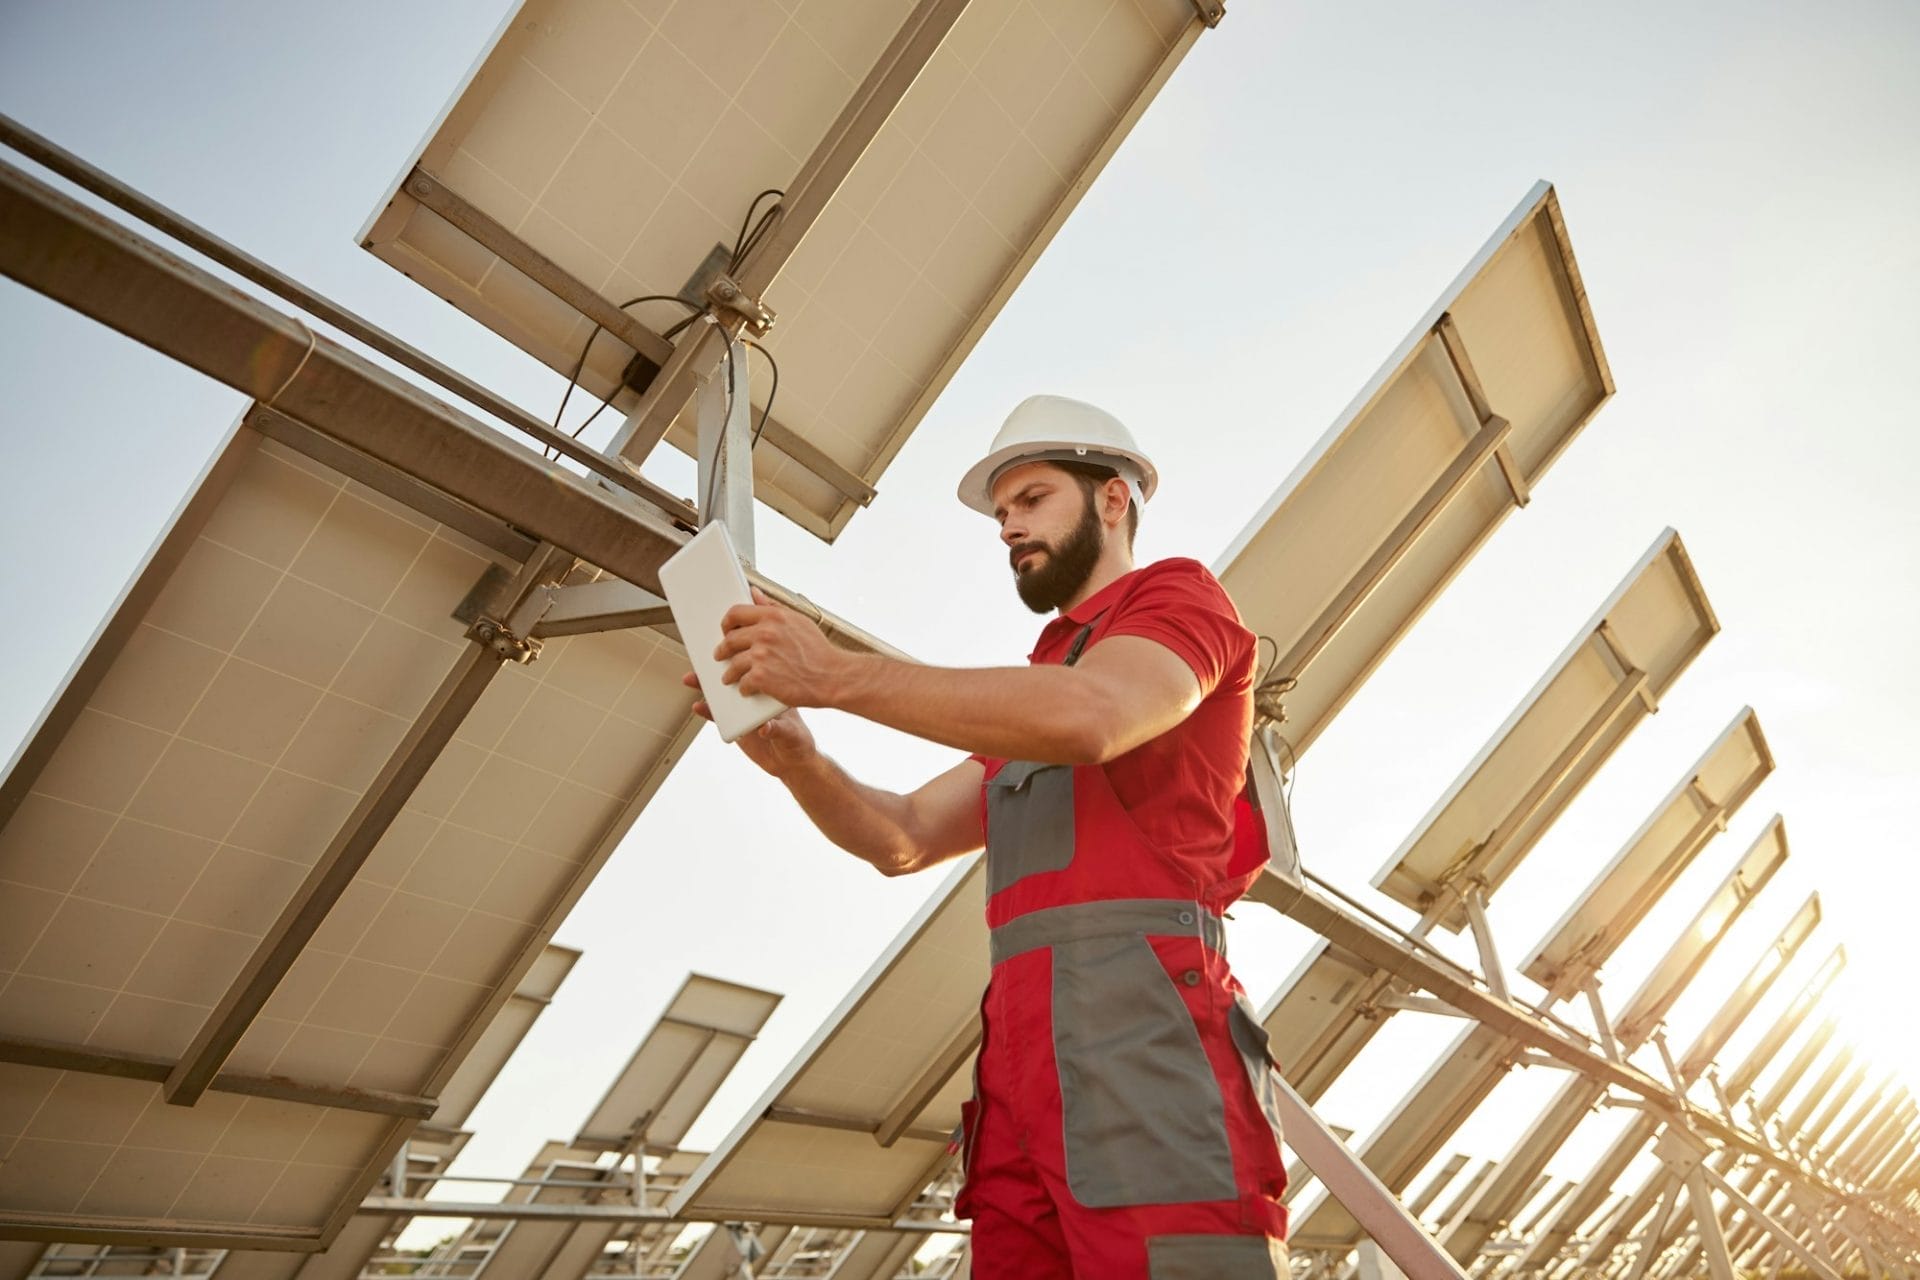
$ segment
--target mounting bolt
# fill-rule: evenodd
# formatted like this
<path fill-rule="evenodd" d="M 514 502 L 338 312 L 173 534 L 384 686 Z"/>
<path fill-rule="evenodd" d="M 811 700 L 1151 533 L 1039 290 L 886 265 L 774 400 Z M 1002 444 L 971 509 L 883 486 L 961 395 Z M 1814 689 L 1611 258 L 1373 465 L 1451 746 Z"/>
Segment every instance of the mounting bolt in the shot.
<path fill-rule="evenodd" d="M 412 192 L 416 195 L 424 197 L 430 195 L 432 188 L 430 180 L 423 176 L 416 176 L 409 185 Z"/>
<path fill-rule="evenodd" d="M 731 300 L 739 296 L 739 289 L 732 283 L 724 280 L 716 284 L 715 292 L 717 296 L 726 300 Z"/>

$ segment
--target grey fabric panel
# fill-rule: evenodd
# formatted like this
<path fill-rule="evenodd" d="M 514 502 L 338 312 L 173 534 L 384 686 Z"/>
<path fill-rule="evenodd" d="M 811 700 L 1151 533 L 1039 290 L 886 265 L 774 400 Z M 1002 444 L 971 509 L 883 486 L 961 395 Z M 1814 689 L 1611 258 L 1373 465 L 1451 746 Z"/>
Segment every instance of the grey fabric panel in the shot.
<path fill-rule="evenodd" d="M 1070 941 L 1053 947 L 1053 1032 L 1064 1114 L 1065 1165 L 1069 1189 L 1081 1205 L 1094 1208 L 1236 1199 L 1237 1193 L 1221 1095 L 1191 1015 L 1150 944 L 1137 934 Z"/>
<path fill-rule="evenodd" d="M 1284 1141 L 1282 1117 L 1274 1078 L 1275 1066 L 1271 1057 L 1269 1036 L 1244 994 L 1238 994 L 1228 1011 L 1229 1027 L 1233 1041 L 1245 1065 L 1254 1094 L 1270 1126 L 1276 1145 Z"/>
<path fill-rule="evenodd" d="M 1217 954 L 1225 956 L 1225 935 L 1222 921 L 1192 901 L 1156 899 L 1112 899 L 1070 904 L 1030 912 L 992 930 L 989 938 L 991 962 L 995 965 L 1030 950 L 1093 937 L 1121 934 L 1198 937 Z"/>
<path fill-rule="evenodd" d="M 1148 1238 L 1149 1280 L 1288 1280 L 1288 1249 L 1283 1241 L 1263 1236 L 1204 1235 L 1173 1235 Z"/>
<path fill-rule="evenodd" d="M 1072 862 L 1074 847 L 1073 767 L 1014 760 L 1006 764 L 988 784 L 987 867 L 989 897 L 1031 874 L 1065 869 Z"/>

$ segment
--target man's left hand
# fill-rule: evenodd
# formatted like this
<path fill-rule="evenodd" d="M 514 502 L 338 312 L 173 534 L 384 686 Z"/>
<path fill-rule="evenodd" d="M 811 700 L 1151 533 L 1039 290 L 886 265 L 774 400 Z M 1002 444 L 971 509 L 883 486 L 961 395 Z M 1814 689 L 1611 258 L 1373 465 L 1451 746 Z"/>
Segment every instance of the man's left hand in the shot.
<path fill-rule="evenodd" d="M 855 656 L 833 645 L 814 621 L 777 604 L 757 588 L 753 589 L 754 604 L 732 607 L 722 620 L 723 638 L 714 656 L 726 664 L 722 682 L 735 686 L 744 694 L 766 694 L 791 707 L 833 707 Z"/>

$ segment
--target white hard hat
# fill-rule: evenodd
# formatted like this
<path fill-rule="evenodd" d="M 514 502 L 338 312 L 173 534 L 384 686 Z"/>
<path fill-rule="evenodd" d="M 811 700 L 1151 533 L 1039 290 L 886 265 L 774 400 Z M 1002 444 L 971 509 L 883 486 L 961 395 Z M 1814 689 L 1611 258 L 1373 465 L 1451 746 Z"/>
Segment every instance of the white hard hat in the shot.
<path fill-rule="evenodd" d="M 1113 468 L 1127 483 L 1137 505 L 1143 506 L 1157 488 L 1157 471 L 1151 460 L 1138 449 L 1130 432 L 1116 417 L 1090 404 L 1060 396 L 1038 395 L 1026 399 L 1008 415 L 986 456 L 967 471 L 959 484 L 958 496 L 965 505 L 988 516 L 993 516 L 992 486 L 999 474 L 1015 464 L 1038 461 L 1079 461 Z"/>

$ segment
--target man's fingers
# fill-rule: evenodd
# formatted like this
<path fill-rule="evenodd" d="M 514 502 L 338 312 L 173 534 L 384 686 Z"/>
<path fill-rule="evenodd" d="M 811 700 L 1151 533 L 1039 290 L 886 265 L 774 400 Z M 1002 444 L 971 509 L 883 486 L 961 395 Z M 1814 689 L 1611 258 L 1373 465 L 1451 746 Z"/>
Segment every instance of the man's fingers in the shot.
<path fill-rule="evenodd" d="M 722 682 L 730 686 L 738 684 L 751 669 L 751 662 L 744 659 L 736 659 L 725 668 L 722 675 Z"/>
<path fill-rule="evenodd" d="M 764 602 L 759 605 L 736 605 L 729 609 L 722 619 L 722 630 L 729 632 L 742 627 L 750 626 L 765 619 L 771 611 Z"/>
<path fill-rule="evenodd" d="M 757 605 L 778 607 L 772 599 L 758 587 L 750 587 L 752 597 Z"/>
<path fill-rule="evenodd" d="M 705 720 L 712 721 L 711 709 L 705 701 L 697 700 L 692 707 L 694 714 Z"/>
<path fill-rule="evenodd" d="M 697 675 L 694 671 L 686 671 L 681 678 L 682 685 L 688 688 L 698 690 L 700 687 Z"/>

